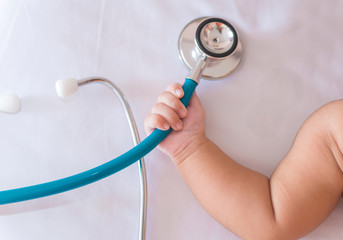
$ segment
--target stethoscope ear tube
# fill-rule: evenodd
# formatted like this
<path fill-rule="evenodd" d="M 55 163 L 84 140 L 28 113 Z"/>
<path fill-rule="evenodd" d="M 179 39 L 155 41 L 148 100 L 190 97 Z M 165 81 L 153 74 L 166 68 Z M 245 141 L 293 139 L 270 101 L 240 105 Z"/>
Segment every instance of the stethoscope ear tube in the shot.
<path fill-rule="evenodd" d="M 143 141 L 127 152 L 116 158 L 104 164 L 81 173 L 68 177 L 53 181 L 31 186 L 25 187 L 2 191 L 0 191 L 0 204 L 6 204 L 29 200 L 56 194 L 71 190 L 95 182 L 113 174 L 131 165 L 143 157 L 155 148 L 158 144 L 164 140 L 171 131 L 171 127 L 168 131 L 164 131 L 156 129 L 147 137 Z M 180 101 L 187 107 L 190 100 L 197 86 L 196 82 L 187 77 L 183 85 L 184 96 Z"/>

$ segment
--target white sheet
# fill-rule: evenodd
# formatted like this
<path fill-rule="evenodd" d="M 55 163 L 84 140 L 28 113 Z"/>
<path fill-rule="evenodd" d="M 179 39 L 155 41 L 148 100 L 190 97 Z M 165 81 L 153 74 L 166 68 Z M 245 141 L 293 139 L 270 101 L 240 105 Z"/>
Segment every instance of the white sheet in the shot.
<path fill-rule="evenodd" d="M 0 114 L 0 167 L 0 190 L 44 182 L 77 173 L 102 163 L 124 152 L 132 146 L 128 127 L 119 103 L 108 89 L 95 85 L 82 88 L 75 96 L 63 102 L 55 95 L 54 84 L 59 77 L 73 77 L 78 78 L 96 75 L 107 77 L 114 81 L 126 95 L 134 112 L 141 137 L 145 136 L 143 129 L 143 121 L 161 91 L 169 84 L 176 81 L 182 82 L 187 71 L 178 59 L 177 40 L 182 28 L 192 19 L 203 16 L 219 16 L 230 20 L 239 31 L 244 48 L 244 62 L 236 73 L 225 80 L 214 82 L 202 81 L 197 91 L 207 112 L 207 132 L 209 137 L 240 163 L 269 175 L 288 150 L 299 127 L 309 114 L 323 104 L 343 96 L 343 32 L 342 1 L 248 1 L 236 0 L 187 1 L 133 0 L 124 1 L 48 0 L 8 1 L 0 0 L 0 93 L 15 91 L 22 99 L 22 111 L 16 115 Z M 50 197 L 18 204 L 0 206 L 0 239 L 12 240 L 21 239 L 138 239 L 139 183 L 137 166 L 133 165 L 120 173 L 87 187 Z M 157 149 L 146 157 L 149 189 L 147 239 L 239 239 L 209 216 L 199 205 L 171 162 Z M 327 220 L 304 239 L 308 240 L 331 239 L 343 239 L 343 206 L 342 200 Z"/>

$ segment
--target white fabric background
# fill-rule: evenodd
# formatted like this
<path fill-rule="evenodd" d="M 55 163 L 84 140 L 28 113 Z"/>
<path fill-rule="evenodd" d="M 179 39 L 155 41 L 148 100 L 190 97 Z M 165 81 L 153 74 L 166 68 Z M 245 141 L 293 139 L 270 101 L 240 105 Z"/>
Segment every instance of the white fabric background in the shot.
<path fill-rule="evenodd" d="M 55 95 L 54 82 L 61 77 L 81 78 L 95 75 L 107 77 L 120 87 L 127 97 L 135 115 L 140 134 L 144 138 L 143 121 L 159 94 L 170 83 L 183 81 L 187 71 L 178 58 L 177 41 L 180 32 L 189 21 L 202 16 L 224 17 L 233 23 L 239 32 L 244 49 L 244 60 L 239 70 L 225 80 L 213 82 L 203 80 L 197 90 L 207 113 L 207 132 L 209 137 L 241 164 L 269 175 L 287 152 L 298 129 L 311 112 L 329 101 L 341 98 L 343 93 L 343 32 L 342 1 L 266 1 L 228 0 L 194 1 L 129 0 L 125 1 L 57 0 L 0 0 L 0 93 L 15 92 L 22 98 L 22 111 L 17 115 L 0 114 L 0 190 L 44 182 L 71 175 L 103 163 L 131 148 L 132 144 L 127 123 L 119 103 L 110 91 L 102 86 L 84 87 L 74 96 L 63 102 Z M 83 188 L 54 196 L 22 203 L 0 206 L 0 239 L 12 240 L 79 239 L 138 239 L 139 183 L 137 166 L 133 165 L 123 171 L 101 181 Z M 200 206 L 169 159 L 156 149 L 146 157 L 149 193 L 148 206 L 147 239 L 239 239 L 209 216 Z M 308 240 L 331 239 L 343 239 L 343 206 L 342 200 L 327 220 L 304 239 Z"/>

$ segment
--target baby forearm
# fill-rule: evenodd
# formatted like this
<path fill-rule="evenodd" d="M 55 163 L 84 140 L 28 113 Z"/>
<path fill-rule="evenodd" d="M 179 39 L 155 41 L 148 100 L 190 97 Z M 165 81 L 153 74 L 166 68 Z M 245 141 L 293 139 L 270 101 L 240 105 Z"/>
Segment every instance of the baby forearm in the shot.
<path fill-rule="evenodd" d="M 206 141 L 195 151 L 177 165 L 180 172 L 196 197 L 206 210 L 223 225 L 232 231 L 245 239 L 252 235 L 256 239 L 268 239 L 267 233 L 274 235 L 275 227 L 273 208 L 271 203 L 269 179 L 263 175 L 242 166 L 234 161 L 224 153 L 210 140 L 206 139 Z"/>

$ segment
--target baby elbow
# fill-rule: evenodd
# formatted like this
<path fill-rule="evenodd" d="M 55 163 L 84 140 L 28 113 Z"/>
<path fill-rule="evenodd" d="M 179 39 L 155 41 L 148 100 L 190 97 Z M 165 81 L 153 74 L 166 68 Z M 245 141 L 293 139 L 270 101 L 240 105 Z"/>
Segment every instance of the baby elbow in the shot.
<path fill-rule="evenodd" d="M 343 118 L 343 100 L 337 100 L 324 105 L 315 112 L 309 119 L 313 119 L 315 124 L 318 124 L 318 127 L 322 127 L 323 128 L 331 133 L 338 133 L 339 135 L 343 135 L 343 127 L 341 123 Z"/>
<path fill-rule="evenodd" d="M 343 172 L 343 126 L 342 122 L 343 116 L 343 100 L 338 100 L 329 103 L 320 108 L 317 112 L 314 113 L 314 118 L 316 121 L 319 129 L 321 129 L 321 132 L 325 134 L 325 137 L 323 137 L 331 151 L 337 163 Z"/>

